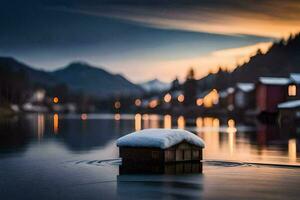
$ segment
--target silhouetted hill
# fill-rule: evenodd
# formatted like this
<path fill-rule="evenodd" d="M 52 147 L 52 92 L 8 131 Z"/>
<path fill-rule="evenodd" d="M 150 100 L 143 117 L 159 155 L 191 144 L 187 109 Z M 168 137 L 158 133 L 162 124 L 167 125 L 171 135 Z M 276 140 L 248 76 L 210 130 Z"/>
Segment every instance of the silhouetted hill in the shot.
<path fill-rule="evenodd" d="M 143 90 L 139 86 L 132 83 L 122 76 L 118 74 L 116 75 L 109 73 L 102 69 L 88 65 L 89 64 L 78 62 L 72 63 L 65 67 L 61 69 L 51 72 L 44 71 L 35 69 L 10 57 L 0 57 L 0 66 L 1 76 L 5 77 L 5 73 L 8 74 L 22 74 L 23 79 L 31 83 L 30 86 L 37 85 L 47 87 L 52 87 L 56 85 L 65 84 L 71 91 L 94 96 L 101 97 L 109 97 L 112 95 L 118 95 L 122 96 L 127 95 L 133 95 L 142 93 Z M 15 82 L 18 82 L 18 78 L 16 78 Z"/>
<path fill-rule="evenodd" d="M 95 96 L 120 95 L 120 96 L 136 94 L 139 94 L 143 91 L 140 87 L 132 83 L 119 74 L 115 75 L 108 72 L 104 70 L 90 65 L 86 63 L 79 62 L 75 62 L 70 64 L 66 67 L 59 70 L 53 72 L 52 74 L 62 82 L 66 84 L 69 88 L 75 91 L 79 91 L 85 93 Z"/>
<path fill-rule="evenodd" d="M 13 73 L 21 73 L 28 78 L 28 80 L 32 83 L 50 86 L 53 85 L 57 84 L 57 79 L 47 72 L 45 71 L 35 69 L 11 57 L 0 57 L 0 68 L 5 71 Z"/>
<path fill-rule="evenodd" d="M 213 88 L 211 87 L 222 89 L 226 87 L 231 86 L 238 82 L 256 82 L 257 78 L 261 76 L 265 76 L 286 77 L 291 73 L 295 72 L 300 74 L 300 33 L 286 40 L 282 40 L 278 42 L 273 44 L 267 52 L 268 53 L 262 54 L 259 50 L 256 55 L 255 55 L 250 58 L 249 62 L 237 67 L 233 72 L 229 73 L 225 71 L 219 70 L 219 72 L 215 74 L 211 74 L 197 81 L 200 88 L 206 89 Z"/>

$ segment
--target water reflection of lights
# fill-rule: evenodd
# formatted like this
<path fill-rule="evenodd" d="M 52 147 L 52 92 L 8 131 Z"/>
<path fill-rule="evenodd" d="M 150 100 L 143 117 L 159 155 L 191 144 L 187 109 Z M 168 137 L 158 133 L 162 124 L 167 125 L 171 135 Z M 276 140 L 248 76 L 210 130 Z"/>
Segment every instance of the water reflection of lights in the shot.
<path fill-rule="evenodd" d="M 59 123 L 59 117 L 57 113 L 56 112 L 53 116 L 53 131 L 56 135 L 58 133 Z"/>
<path fill-rule="evenodd" d="M 144 129 L 145 128 L 149 128 L 149 115 L 147 114 L 143 114 L 142 116 L 143 124 Z"/>
<path fill-rule="evenodd" d="M 84 113 L 82 114 L 81 115 L 81 120 L 87 120 L 88 116 L 88 115 Z"/>
<path fill-rule="evenodd" d="M 234 155 L 233 154 L 235 148 L 235 144 L 236 134 L 233 132 L 228 132 L 228 142 L 230 155 Z"/>
<path fill-rule="evenodd" d="M 159 123 L 160 119 L 159 115 L 149 115 L 150 127 L 153 128 L 159 128 L 160 127 Z"/>
<path fill-rule="evenodd" d="M 137 131 L 141 130 L 142 122 L 142 118 L 141 114 L 136 114 L 135 117 L 135 130 Z"/>
<path fill-rule="evenodd" d="M 201 128 L 203 126 L 203 122 L 201 117 L 198 117 L 196 120 L 196 124 L 197 128 Z"/>
<path fill-rule="evenodd" d="M 297 159 L 297 143 L 296 139 L 289 139 L 288 144 L 288 153 L 289 159 L 291 162 L 295 162 Z"/>
<path fill-rule="evenodd" d="M 45 119 L 44 114 L 38 114 L 37 119 L 37 134 L 39 141 L 42 137 L 43 138 L 44 133 L 45 129 Z"/>
<path fill-rule="evenodd" d="M 164 128 L 172 128 L 172 119 L 171 115 L 165 115 L 164 118 Z"/>
<path fill-rule="evenodd" d="M 185 127 L 185 120 L 183 116 L 179 116 L 181 117 L 178 117 L 177 124 L 178 124 L 178 128 L 180 129 L 184 129 Z"/>

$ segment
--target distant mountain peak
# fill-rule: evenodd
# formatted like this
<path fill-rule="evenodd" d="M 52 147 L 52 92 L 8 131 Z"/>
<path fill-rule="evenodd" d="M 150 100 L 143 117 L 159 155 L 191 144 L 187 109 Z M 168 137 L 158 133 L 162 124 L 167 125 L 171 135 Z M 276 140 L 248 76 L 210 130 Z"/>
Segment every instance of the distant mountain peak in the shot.
<path fill-rule="evenodd" d="M 150 92 L 158 92 L 162 91 L 167 90 L 169 89 L 171 85 L 170 83 L 166 83 L 159 80 L 160 79 L 155 78 L 155 79 L 150 80 L 146 82 L 145 82 L 139 84 L 145 91 Z"/>

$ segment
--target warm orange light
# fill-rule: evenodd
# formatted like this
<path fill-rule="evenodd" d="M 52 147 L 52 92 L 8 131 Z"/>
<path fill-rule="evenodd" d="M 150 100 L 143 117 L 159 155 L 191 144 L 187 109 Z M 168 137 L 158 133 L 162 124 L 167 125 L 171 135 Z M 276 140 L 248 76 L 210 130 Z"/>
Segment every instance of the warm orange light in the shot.
<path fill-rule="evenodd" d="M 215 89 L 213 89 L 210 93 L 205 96 L 203 101 L 204 107 L 208 107 L 207 108 L 211 107 L 215 104 L 218 104 L 219 99 L 219 95 L 217 90 Z"/>
<path fill-rule="evenodd" d="M 59 102 L 59 98 L 58 97 L 54 97 L 53 99 L 53 103 L 57 104 Z"/>
<path fill-rule="evenodd" d="M 140 99 L 136 99 L 135 101 L 135 105 L 139 107 L 140 105 L 141 107 L 141 100 Z"/>
<path fill-rule="evenodd" d="M 88 117 L 87 114 L 83 113 L 82 115 L 81 113 L 81 120 L 87 120 Z"/>
<path fill-rule="evenodd" d="M 229 119 L 228 122 L 228 127 L 234 127 L 235 125 L 235 121 L 233 119 Z"/>
<path fill-rule="evenodd" d="M 183 116 L 180 116 L 177 121 L 178 127 L 180 129 L 184 129 L 185 127 L 185 120 Z"/>
<path fill-rule="evenodd" d="M 203 102 L 203 99 L 202 98 L 198 98 L 196 101 L 197 106 L 202 106 Z"/>
<path fill-rule="evenodd" d="M 158 101 L 156 100 L 152 100 L 151 102 L 150 100 L 149 106 L 150 108 L 154 108 L 157 107 L 158 103 Z"/>
<path fill-rule="evenodd" d="M 117 122 L 118 121 L 121 119 L 121 115 L 119 114 L 115 114 L 114 118 Z"/>
<path fill-rule="evenodd" d="M 171 115 L 165 115 L 164 118 L 164 128 L 171 128 L 172 126 L 172 120 Z"/>
<path fill-rule="evenodd" d="M 237 130 L 235 126 L 235 121 L 233 119 L 229 119 L 227 123 L 228 123 L 228 125 L 227 132 L 230 133 L 235 133 Z"/>
<path fill-rule="evenodd" d="M 120 101 L 116 101 L 114 105 L 115 109 L 119 109 L 121 106 L 121 105 Z"/>
<path fill-rule="evenodd" d="M 54 114 L 53 117 L 53 130 L 56 135 L 58 132 L 59 121 L 59 117 L 58 114 Z"/>
<path fill-rule="evenodd" d="M 183 96 L 185 95 L 181 94 L 177 97 L 178 102 L 182 103 L 183 102 L 185 97 Z"/>
<path fill-rule="evenodd" d="M 296 85 L 289 85 L 288 88 L 288 95 L 291 96 L 296 96 L 297 94 L 297 89 Z"/>
<path fill-rule="evenodd" d="M 135 130 L 137 131 L 141 130 L 142 122 L 142 118 L 141 114 L 136 114 L 135 117 Z"/>
<path fill-rule="evenodd" d="M 164 97 L 164 101 L 167 103 L 169 103 L 170 102 L 172 98 L 171 94 L 167 93 Z"/>

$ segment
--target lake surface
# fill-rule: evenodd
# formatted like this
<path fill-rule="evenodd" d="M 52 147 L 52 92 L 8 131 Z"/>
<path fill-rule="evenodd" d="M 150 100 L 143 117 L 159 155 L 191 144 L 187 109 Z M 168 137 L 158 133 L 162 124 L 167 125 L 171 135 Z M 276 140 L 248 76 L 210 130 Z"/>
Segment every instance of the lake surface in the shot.
<path fill-rule="evenodd" d="M 113 115 L 109 114 L 69 115 L 57 115 L 32 114 L 0 122 L 0 199 L 154 199 L 179 199 L 183 198 L 194 199 L 247 199 L 251 198 L 260 199 L 296 199 L 300 194 L 297 187 L 300 183 L 300 162 L 298 154 L 299 134 L 300 129 L 296 127 L 280 127 L 273 125 L 265 125 L 252 121 L 211 118 L 197 118 L 192 122 L 181 117 L 173 120 L 171 116 L 143 115 Z M 142 128 L 184 128 L 200 136 L 207 143 L 204 152 L 203 174 L 163 175 L 119 175 L 119 167 L 121 162 L 118 156 L 118 149 L 115 145 L 116 138 Z"/>

